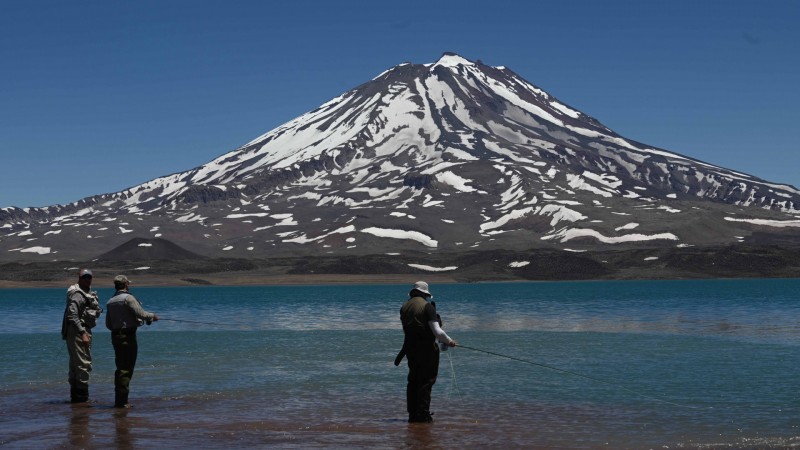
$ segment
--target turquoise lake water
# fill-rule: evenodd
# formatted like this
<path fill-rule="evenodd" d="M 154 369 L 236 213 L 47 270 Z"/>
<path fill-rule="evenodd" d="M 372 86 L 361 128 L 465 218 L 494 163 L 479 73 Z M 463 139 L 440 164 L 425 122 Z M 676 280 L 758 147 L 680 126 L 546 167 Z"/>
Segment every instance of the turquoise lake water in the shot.
<path fill-rule="evenodd" d="M 446 331 L 461 344 L 539 364 L 535 365 L 462 348 L 443 352 L 432 404 L 435 421 L 431 426 L 405 423 L 405 364 L 395 368 L 392 362 L 403 341 L 397 312 L 414 280 L 405 285 L 138 288 L 132 290 L 147 309 L 166 319 L 201 322 L 206 324 L 162 320 L 139 330 L 139 358 L 131 387 L 132 410 L 112 409 L 114 364 L 109 332 L 101 325 L 95 331 L 91 396 L 96 402 L 90 407 L 69 405 L 66 349 L 59 335 L 65 289 L 1 289 L 0 299 L 0 446 L 11 448 L 189 448 L 605 448 L 800 448 L 800 280 L 769 280 L 637 281 L 455 284 L 431 285 Z M 113 290 L 100 289 L 103 305 Z"/>

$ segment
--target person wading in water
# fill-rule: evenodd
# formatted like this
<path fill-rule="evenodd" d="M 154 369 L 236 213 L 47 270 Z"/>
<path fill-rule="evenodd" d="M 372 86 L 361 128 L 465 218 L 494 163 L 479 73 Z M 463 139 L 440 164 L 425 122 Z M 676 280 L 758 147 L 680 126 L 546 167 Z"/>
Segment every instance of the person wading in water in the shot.
<path fill-rule="evenodd" d="M 92 365 L 91 347 L 92 343 L 92 330 L 103 311 L 99 304 L 97 292 L 91 290 L 93 275 L 91 270 L 83 268 L 79 270 L 77 284 L 70 286 L 67 291 L 66 305 L 62 321 L 62 337 L 65 341 L 69 355 L 69 372 L 68 379 L 70 386 L 70 403 L 83 403 L 89 401 L 89 382 Z"/>
<path fill-rule="evenodd" d="M 124 275 L 119 275 L 114 278 L 115 294 L 107 303 L 106 327 L 111 331 L 111 339 L 115 354 L 115 361 L 116 369 L 114 378 L 115 386 L 115 408 L 130 408 L 131 406 L 128 401 L 129 393 L 129 385 L 133 375 L 138 353 L 138 345 L 136 335 L 137 328 L 144 323 L 150 324 L 154 321 L 160 320 L 156 314 L 145 311 L 138 300 L 129 293 L 130 280 Z"/>
<path fill-rule="evenodd" d="M 409 370 L 407 388 L 407 408 L 409 416 L 408 423 L 414 423 L 418 422 L 427 423 L 434 421 L 430 412 L 431 392 L 438 374 L 439 358 L 439 349 L 436 340 L 452 348 L 458 344 L 441 329 L 441 320 L 436 312 L 435 303 L 426 301 L 432 297 L 427 283 L 423 281 L 417 281 L 409 293 L 410 299 L 403 304 L 400 310 L 400 317 L 404 333 L 404 339 L 403 348 L 394 363 L 398 366 L 404 355 L 407 357 Z"/>

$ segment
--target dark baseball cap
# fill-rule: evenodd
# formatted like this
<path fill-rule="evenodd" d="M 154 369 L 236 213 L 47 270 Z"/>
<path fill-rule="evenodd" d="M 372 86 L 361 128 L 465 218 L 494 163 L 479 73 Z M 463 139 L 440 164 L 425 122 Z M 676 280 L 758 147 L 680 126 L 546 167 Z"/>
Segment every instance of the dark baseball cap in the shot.
<path fill-rule="evenodd" d="M 79 277 L 93 277 L 93 274 L 91 270 L 89 269 L 84 268 L 79 271 Z"/>

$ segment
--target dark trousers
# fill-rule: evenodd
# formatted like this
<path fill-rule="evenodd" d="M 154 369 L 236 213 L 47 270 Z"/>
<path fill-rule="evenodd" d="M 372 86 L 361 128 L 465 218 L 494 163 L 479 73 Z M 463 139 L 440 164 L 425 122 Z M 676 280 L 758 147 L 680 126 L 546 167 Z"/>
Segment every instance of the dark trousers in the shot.
<path fill-rule="evenodd" d="M 112 343 L 115 354 L 115 360 L 116 368 L 114 380 L 115 386 L 115 406 L 122 407 L 128 403 L 129 385 L 133 374 L 138 352 L 138 346 L 136 336 L 136 329 L 131 330 L 118 330 L 112 331 Z"/>
<path fill-rule="evenodd" d="M 409 422 L 432 422 L 430 411 L 431 395 L 432 388 L 436 381 L 439 363 L 439 351 L 437 346 L 432 342 L 408 346 L 406 355 L 409 369 L 407 389 L 407 408 L 409 416 Z"/>

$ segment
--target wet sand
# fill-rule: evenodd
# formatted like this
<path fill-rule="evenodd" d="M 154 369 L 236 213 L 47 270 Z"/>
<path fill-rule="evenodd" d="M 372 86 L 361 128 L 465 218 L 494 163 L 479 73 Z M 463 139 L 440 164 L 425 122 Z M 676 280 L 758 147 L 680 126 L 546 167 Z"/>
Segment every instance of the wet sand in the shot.
<path fill-rule="evenodd" d="M 563 426 L 545 429 L 536 417 L 548 416 L 552 419 L 579 424 L 591 417 L 560 417 L 565 411 L 474 411 L 438 418 L 434 424 L 407 424 L 404 417 L 391 415 L 392 411 L 368 400 L 361 410 L 352 409 L 352 405 L 333 405 L 321 400 L 317 406 L 305 405 L 301 411 L 294 411 L 282 416 L 275 415 L 282 406 L 260 405 L 252 401 L 218 397 L 207 399 L 174 399 L 140 398 L 132 409 L 117 409 L 109 404 L 97 403 L 73 405 L 61 400 L 54 400 L 21 404 L 5 412 L 0 430 L 0 444 L 6 448 L 106 448 L 129 449 L 152 448 L 338 448 L 433 449 L 468 448 L 529 448 L 550 449 L 573 448 L 608 448 L 581 435 L 585 430 L 577 430 L 573 436 Z M 635 441 L 622 442 L 617 435 L 618 448 L 637 448 Z"/>

